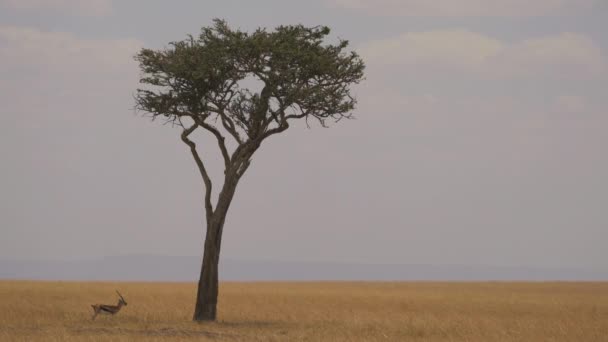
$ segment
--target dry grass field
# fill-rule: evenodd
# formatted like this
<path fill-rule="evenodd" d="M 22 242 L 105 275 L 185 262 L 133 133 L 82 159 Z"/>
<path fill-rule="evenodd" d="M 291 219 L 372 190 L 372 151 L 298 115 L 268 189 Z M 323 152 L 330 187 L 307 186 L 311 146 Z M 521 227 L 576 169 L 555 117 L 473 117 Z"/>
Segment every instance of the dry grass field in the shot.
<path fill-rule="evenodd" d="M 222 283 L 218 322 L 201 324 L 191 322 L 195 285 L 182 283 L 99 283 L 0 281 L 0 341 L 162 341 L 166 340 L 229 341 L 608 341 L 608 283 Z M 116 304 L 115 289 L 119 289 L 129 303 L 117 316 L 99 316 L 93 322 L 90 304 L 98 302 Z"/>

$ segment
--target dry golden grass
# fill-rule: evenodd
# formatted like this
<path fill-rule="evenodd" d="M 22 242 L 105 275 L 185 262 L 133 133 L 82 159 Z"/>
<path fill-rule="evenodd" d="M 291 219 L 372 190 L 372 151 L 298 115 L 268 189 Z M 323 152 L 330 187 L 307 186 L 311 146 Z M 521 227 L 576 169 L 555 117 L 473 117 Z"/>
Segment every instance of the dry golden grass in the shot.
<path fill-rule="evenodd" d="M 222 283 L 221 290 L 218 323 L 197 324 L 191 321 L 195 291 L 195 284 L 173 283 L 91 283 L 3 281 L 0 285 L 0 341 L 96 341 L 100 340 L 123 341 L 200 340 L 253 341 L 608 341 L 608 283 Z M 117 316 L 99 316 L 92 322 L 90 303 L 116 303 L 114 289 L 119 289 L 129 303 Z"/>

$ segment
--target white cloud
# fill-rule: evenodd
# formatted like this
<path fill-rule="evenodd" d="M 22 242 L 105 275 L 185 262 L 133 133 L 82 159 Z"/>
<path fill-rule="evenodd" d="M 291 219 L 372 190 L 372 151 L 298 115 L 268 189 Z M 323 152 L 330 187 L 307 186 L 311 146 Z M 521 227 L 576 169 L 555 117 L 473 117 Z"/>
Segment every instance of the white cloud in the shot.
<path fill-rule="evenodd" d="M 13 104 L 18 108 L 20 104 L 32 105 L 34 100 L 42 106 L 48 106 L 51 102 L 59 106 L 65 98 L 75 99 L 100 94 L 107 95 L 116 88 L 128 93 L 134 89 L 138 75 L 138 69 L 133 56 L 143 44 L 135 39 L 84 39 L 67 32 L 47 32 L 32 28 L 9 26 L 0 26 L 0 72 L 3 76 L 0 83 L 9 85 L 10 93 L 1 94 L 0 98 Z"/>
<path fill-rule="evenodd" d="M 22 10 L 55 10 L 75 15 L 98 16 L 109 14 L 112 10 L 112 0 L 0 0 L 0 7 Z"/>
<path fill-rule="evenodd" d="M 371 42 L 360 46 L 359 51 L 367 62 L 371 70 L 388 70 L 392 73 L 400 71 L 412 73 L 424 73 L 428 75 L 436 75 L 442 73 L 464 72 L 473 75 L 489 78 L 506 78 L 554 76 L 565 77 L 594 77 L 605 72 L 607 67 L 605 56 L 599 47 L 588 37 L 580 34 L 568 33 L 531 39 L 513 43 L 499 40 L 482 34 L 463 30 L 438 30 L 425 32 L 408 32 L 395 37 Z"/>
<path fill-rule="evenodd" d="M 463 30 L 441 30 L 443 31 L 409 32 L 396 37 L 371 42 L 362 46 L 359 51 L 369 63 L 393 67 L 401 65 L 450 65 L 456 67 L 464 67 L 478 65 L 488 58 L 499 53 L 505 47 L 500 41 L 475 33 Z"/>
<path fill-rule="evenodd" d="M 366 13 L 377 15 L 402 16 L 524 16 L 551 15 L 569 13 L 573 11 L 589 9 L 599 1 L 595 0 L 470 0 L 352 0 L 327 0 L 331 5 L 362 11 Z"/>
<path fill-rule="evenodd" d="M 9 67 L 17 65 L 44 68 L 49 71 L 59 67 L 63 72 L 72 70 L 76 71 L 91 70 L 91 67 L 111 69 L 133 64 L 132 56 L 143 43 L 133 39 L 101 40 L 90 40 L 80 38 L 71 33 L 63 32 L 47 32 L 36 29 L 12 26 L 0 26 L 0 56 L 3 62 L 1 67 Z"/>
<path fill-rule="evenodd" d="M 601 74 L 606 71 L 606 59 L 600 47 L 590 38 L 584 35 L 572 33 L 564 33 L 559 35 L 530 39 L 514 44 L 506 44 L 502 51 L 488 60 L 487 69 L 491 68 L 502 73 L 521 75 L 536 73 L 567 74 L 571 76 L 590 76 Z"/>

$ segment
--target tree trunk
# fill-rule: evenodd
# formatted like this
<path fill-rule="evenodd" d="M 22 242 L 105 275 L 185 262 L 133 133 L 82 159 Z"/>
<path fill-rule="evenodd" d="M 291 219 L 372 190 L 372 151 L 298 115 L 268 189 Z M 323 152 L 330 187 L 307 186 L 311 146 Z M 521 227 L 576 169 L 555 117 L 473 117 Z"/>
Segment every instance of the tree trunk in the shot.
<path fill-rule="evenodd" d="M 228 173 L 223 188 L 219 195 L 216 209 L 214 213 L 208 217 L 207 227 L 202 264 L 193 319 L 195 321 L 215 321 L 217 316 L 217 305 L 219 285 L 219 261 L 221 245 L 221 241 L 225 219 L 237 185 L 239 178 L 236 174 Z"/>
<path fill-rule="evenodd" d="M 216 320 L 217 314 L 217 303 L 219 284 L 218 278 L 219 274 L 219 260 L 220 250 L 218 234 L 221 230 L 218 224 L 214 220 L 207 225 L 207 232 L 205 242 L 203 258 L 198 286 L 197 296 L 193 321 L 212 321 Z"/>

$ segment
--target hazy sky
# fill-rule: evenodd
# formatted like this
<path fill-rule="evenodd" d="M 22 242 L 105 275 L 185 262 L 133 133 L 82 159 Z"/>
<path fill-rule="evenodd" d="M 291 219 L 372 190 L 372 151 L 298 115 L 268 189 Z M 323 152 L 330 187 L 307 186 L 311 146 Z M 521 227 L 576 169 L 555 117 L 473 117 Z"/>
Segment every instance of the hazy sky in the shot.
<path fill-rule="evenodd" d="M 265 142 L 240 185 L 226 222 L 222 258 L 412 264 L 473 264 L 608 269 L 608 2 L 604 0 L 408 0 L 222 1 L 0 0 L 0 259 L 74 259 L 126 254 L 201 255 L 203 234 L 202 181 L 186 147 L 179 139 L 179 130 L 135 115 L 132 110 L 139 70 L 131 57 L 142 47 L 160 48 L 210 24 L 213 17 L 225 18 L 233 26 L 248 30 L 282 24 L 329 25 L 333 38 L 348 38 L 367 63 L 367 80 L 355 90 L 360 102 L 353 121 L 343 121 L 329 129 L 296 127 Z M 217 157 L 216 144 L 210 143 L 204 152 Z M 219 175 L 219 159 L 210 159 L 215 176 Z"/>

